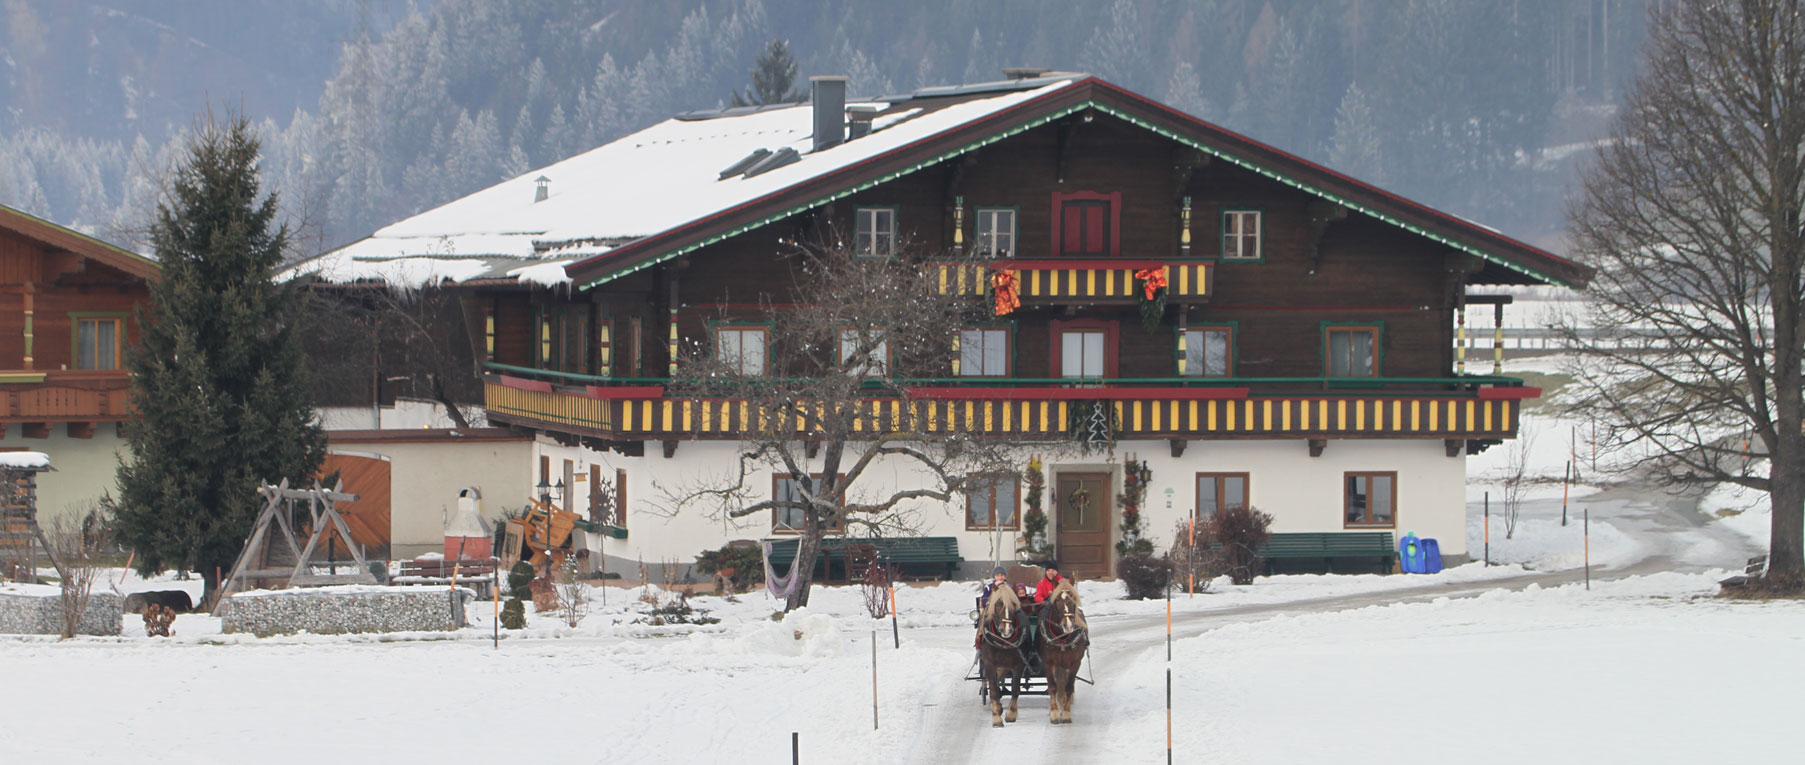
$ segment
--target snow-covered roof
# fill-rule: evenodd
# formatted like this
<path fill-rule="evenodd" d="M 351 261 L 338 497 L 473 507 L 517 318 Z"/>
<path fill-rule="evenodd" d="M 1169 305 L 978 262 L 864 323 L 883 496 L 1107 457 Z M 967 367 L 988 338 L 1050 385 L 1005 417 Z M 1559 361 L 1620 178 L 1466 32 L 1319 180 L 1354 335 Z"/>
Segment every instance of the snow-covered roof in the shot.
<path fill-rule="evenodd" d="M 33 451 L 20 451 L 16 452 L 0 452 L 0 468 L 36 469 L 40 470 L 49 469 L 51 465 L 50 457 L 46 453 Z"/>
<path fill-rule="evenodd" d="M 541 285 L 569 283 L 563 266 L 637 239 L 700 220 L 1011 107 L 1074 83 L 1082 75 L 1062 75 L 1015 83 L 1015 87 L 954 93 L 967 99 L 932 109 L 915 106 L 904 98 L 847 103 L 881 109 L 869 134 L 814 152 L 811 105 L 726 111 L 703 119 L 693 113 L 670 119 L 595 149 L 517 177 L 380 229 L 369 237 L 291 268 L 282 278 L 313 275 L 330 282 L 381 281 L 397 287 L 415 288 L 443 282 L 503 279 Z M 787 148 L 799 154 L 797 161 L 755 174 L 721 178 L 722 171 L 762 148 L 776 154 Z M 539 177 L 549 178 L 547 199 L 535 201 Z"/>

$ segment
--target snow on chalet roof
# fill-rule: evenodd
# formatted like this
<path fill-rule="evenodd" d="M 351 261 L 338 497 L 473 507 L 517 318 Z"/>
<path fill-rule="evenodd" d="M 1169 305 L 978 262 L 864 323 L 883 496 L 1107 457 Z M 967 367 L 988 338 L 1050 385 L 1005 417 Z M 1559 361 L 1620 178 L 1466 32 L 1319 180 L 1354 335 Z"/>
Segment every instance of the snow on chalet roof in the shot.
<path fill-rule="evenodd" d="M 911 108 L 908 97 L 848 103 L 889 109 L 874 120 L 872 133 L 817 152 L 812 150 L 812 107 L 808 105 L 725 111 L 718 116 L 673 118 L 587 152 L 519 176 L 383 228 L 364 239 L 294 266 L 282 278 L 311 275 L 336 283 L 380 281 L 396 287 L 416 288 L 445 281 L 505 280 L 547 286 L 570 283 L 563 267 L 620 245 L 695 221 L 987 116 L 1069 85 L 1084 76 L 1073 74 L 1015 83 L 1013 88 L 968 88 L 947 93 L 919 91 L 914 96 L 963 95 L 970 99 L 935 109 Z M 795 150 L 799 160 L 755 175 L 720 178 L 722 171 L 758 150 Z M 549 178 L 547 199 L 535 202 L 539 177 Z"/>
<path fill-rule="evenodd" d="M 33 469 L 41 470 L 50 468 L 51 464 L 50 458 L 46 453 L 33 451 L 21 451 L 17 452 L 0 452 L 0 468 Z"/>

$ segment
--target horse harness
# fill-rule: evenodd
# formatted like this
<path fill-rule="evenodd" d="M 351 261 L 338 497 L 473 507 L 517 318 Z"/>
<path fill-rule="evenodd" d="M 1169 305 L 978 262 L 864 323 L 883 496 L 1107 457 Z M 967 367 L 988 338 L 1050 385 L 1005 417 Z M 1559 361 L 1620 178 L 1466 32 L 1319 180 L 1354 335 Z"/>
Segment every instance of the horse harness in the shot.
<path fill-rule="evenodd" d="M 997 633 L 996 626 L 998 622 L 1009 624 L 1012 620 L 1006 616 L 1000 620 L 987 620 L 981 632 L 981 640 L 992 647 L 999 649 L 1012 649 L 1016 651 L 1023 666 L 1027 666 L 1028 662 L 1023 647 L 1027 631 L 1024 627 L 1012 630 L 1012 636 L 1007 636 Z M 1019 624 L 1025 622 L 1024 613 L 1019 609 L 1012 612 L 1013 622 Z"/>

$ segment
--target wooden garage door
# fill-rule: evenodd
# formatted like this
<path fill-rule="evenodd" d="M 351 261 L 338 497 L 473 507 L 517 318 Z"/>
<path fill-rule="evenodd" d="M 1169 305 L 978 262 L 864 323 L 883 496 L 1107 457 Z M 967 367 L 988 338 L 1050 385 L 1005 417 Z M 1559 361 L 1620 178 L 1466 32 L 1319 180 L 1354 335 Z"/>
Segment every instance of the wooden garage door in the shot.
<path fill-rule="evenodd" d="M 343 482 L 344 491 L 358 495 L 358 501 L 341 505 L 339 509 L 350 530 L 353 540 L 364 547 L 366 556 L 377 559 L 386 558 L 390 544 L 390 462 L 377 458 L 336 454 L 327 454 L 321 469 L 322 476 L 330 476 L 336 471 Z"/>

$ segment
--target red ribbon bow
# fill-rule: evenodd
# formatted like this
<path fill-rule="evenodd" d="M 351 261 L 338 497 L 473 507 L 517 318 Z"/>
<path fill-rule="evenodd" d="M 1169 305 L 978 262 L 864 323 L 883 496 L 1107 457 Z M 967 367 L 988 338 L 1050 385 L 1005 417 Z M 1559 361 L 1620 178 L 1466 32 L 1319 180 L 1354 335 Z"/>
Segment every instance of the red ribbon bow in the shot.
<path fill-rule="evenodd" d="M 1150 301 L 1155 299 L 1155 294 L 1158 290 L 1169 286 L 1164 267 L 1139 270 L 1135 272 L 1135 277 L 1145 282 L 1144 287 L 1146 299 Z"/>

